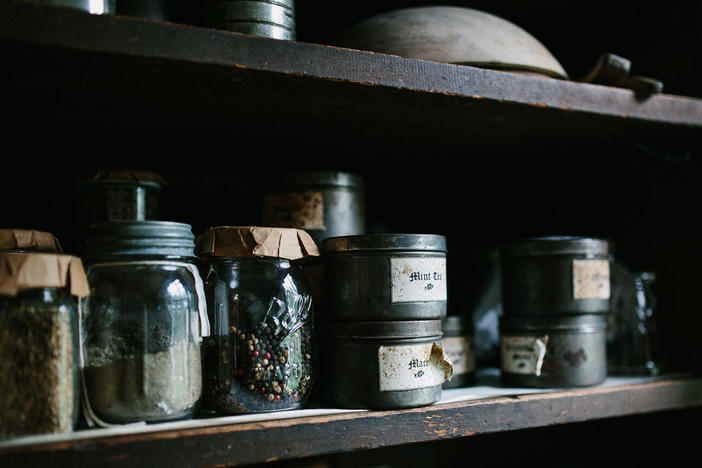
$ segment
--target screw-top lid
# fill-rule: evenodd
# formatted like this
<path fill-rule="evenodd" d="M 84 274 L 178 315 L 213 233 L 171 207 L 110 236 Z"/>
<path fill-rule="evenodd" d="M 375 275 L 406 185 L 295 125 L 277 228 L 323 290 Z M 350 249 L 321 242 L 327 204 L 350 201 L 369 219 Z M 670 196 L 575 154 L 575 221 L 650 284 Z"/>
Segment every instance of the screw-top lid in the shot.
<path fill-rule="evenodd" d="M 42 253 L 0 253 L 0 295 L 14 296 L 22 291 L 40 288 L 59 288 L 64 289 L 72 295 L 83 297 L 88 296 L 90 292 L 88 283 L 81 259 L 70 255 Z"/>
<path fill-rule="evenodd" d="M 89 230 L 86 240 L 86 257 L 91 258 L 128 255 L 149 256 L 195 257 L 194 235 L 189 224 L 169 221 L 155 221 L 151 220 L 139 221 L 126 220 L 122 221 L 113 221 L 92 225 Z"/>
<path fill-rule="evenodd" d="M 574 236 L 550 236 L 548 237 L 539 237 L 527 238 L 503 245 L 500 252 L 503 257 L 507 257 L 545 255 L 568 255 L 573 254 L 596 255 L 608 255 L 610 252 L 610 246 L 608 241 L 603 239 Z"/>
<path fill-rule="evenodd" d="M 411 251 L 434 252 L 446 252 L 446 239 L 443 235 L 429 234 L 401 234 L 383 233 L 381 234 L 369 234 L 333 237 L 324 239 L 323 244 L 323 251 L 327 253 L 361 251 Z"/>
<path fill-rule="evenodd" d="M 319 251 L 315 243 L 309 234 L 302 229 L 250 226 L 220 226 L 209 228 L 198 240 L 196 251 L 198 256 L 227 257 L 235 258 L 244 257 L 269 257 L 295 260 L 309 256 L 319 256 Z"/>
<path fill-rule="evenodd" d="M 58 241 L 54 235 L 50 233 L 28 229 L 0 229 L 0 250 L 10 250 L 31 251 L 53 253 L 64 253 Z"/>

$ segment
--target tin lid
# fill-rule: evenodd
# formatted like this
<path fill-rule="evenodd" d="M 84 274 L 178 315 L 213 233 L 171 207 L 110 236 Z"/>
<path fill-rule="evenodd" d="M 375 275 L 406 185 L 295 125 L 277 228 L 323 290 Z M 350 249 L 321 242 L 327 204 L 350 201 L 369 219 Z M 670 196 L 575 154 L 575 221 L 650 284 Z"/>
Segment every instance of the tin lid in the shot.
<path fill-rule="evenodd" d="M 195 257 L 194 235 L 190 225 L 178 222 L 145 220 L 146 221 L 121 220 L 101 223 L 90 226 L 86 239 L 86 257 L 93 258 L 107 256 L 153 256 Z"/>
<path fill-rule="evenodd" d="M 376 234 L 368 234 L 345 236 L 332 237 L 324 239 L 323 244 L 323 251 L 328 253 L 360 251 L 408 251 L 435 252 L 446 252 L 446 239 L 444 235 L 428 234 L 403 234 L 380 233 Z"/>
<path fill-rule="evenodd" d="M 283 188 L 285 189 L 315 187 L 327 187 L 348 188 L 363 189 L 365 185 L 364 178 L 359 175 L 346 172 L 322 171 L 289 171 L 272 176 L 270 180 L 269 192 Z"/>
<path fill-rule="evenodd" d="M 58 241 L 54 235 L 50 233 L 28 229 L 0 229 L 0 250 L 12 250 L 31 251 L 53 253 L 63 253 L 62 249 Z"/>
<path fill-rule="evenodd" d="M 88 283 L 81 259 L 77 257 L 69 255 L 46 253 L 0 253 L 0 295 L 13 296 L 22 291 L 39 288 L 57 288 L 66 289 L 71 295 L 83 297 L 88 296 L 90 292 Z"/>
<path fill-rule="evenodd" d="M 524 332 L 559 332 L 574 333 L 605 332 L 607 321 L 607 314 L 574 314 L 554 316 L 533 315 L 513 316 L 504 315 L 500 317 L 500 331 L 505 333 Z"/>
<path fill-rule="evenodd" d="M 536 237 L 523 239 L 503 245 L 500 250 L 500 254 L 504 257 L 537 256 L 540 255 L 568 255 L 572 254 L 595 255 L 608 255 L 610 251 L 610 244 L 607 240 L 595 238 L 572 236 L 550 236 L 546 237 Z"/>
<path fill-rule="evenodd" d="M 148 171 L 129 169 L 103 169 L 92 172 L 85 173 L 78 179 L 78 186 L 84 188 L 98 187 L 107 184 L 122 184 L 146 186 L 159 190 L 166 185 L 165 179 L 159 174 Z"/>
<path fill-rule="evenodd" d="M 197 255 L 203 257 L 209 256 L 238 258 L 245 257 L 269 257 L 295 260 L 310 256 L 319 256 L 319 251 L 314 241 L 306 231 L 294 228 L 263 227 L 253 226 L 220 226 L 209 228 L 198 240 L 196 250 Z"/>
<path fill-rule="evenodd" d="M 326 323 L 320 327 L 321 334 L 329 338 L 340 339 L 367 340 L 390 339 L 394 340 L 401 339 L 405 339 L 439 337 L 442 335 L 441 320 L 415 320 L 413 321 L 394 321 L 360 322 L 334 322 Z"/>
<path fill-rule="evenodd" d="M 467 315 L 448 315 L 442 318 L 442 330 L 445 336 L 458 336 L 469 333 L 472 333 L 474 326 L 472 317 Z"/>

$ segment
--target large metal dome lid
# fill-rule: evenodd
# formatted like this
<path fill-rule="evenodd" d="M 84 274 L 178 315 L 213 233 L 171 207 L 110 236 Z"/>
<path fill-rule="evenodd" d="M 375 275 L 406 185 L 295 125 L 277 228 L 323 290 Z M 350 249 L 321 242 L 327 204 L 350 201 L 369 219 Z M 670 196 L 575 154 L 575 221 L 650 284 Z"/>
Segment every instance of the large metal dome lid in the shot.
<path fill-rule="evenodd" d="M 541 42 L 520 27 L 500 17 L 480 10 L 455 6 L 426 6 L 398 9 L 378 14 L 361 21 L 342 32 L 334 41 L 338 46 L 391 54 L 409 58 L 506 70 L 530 72 L 567 79 L 568 75 L 558 61 Z"/>

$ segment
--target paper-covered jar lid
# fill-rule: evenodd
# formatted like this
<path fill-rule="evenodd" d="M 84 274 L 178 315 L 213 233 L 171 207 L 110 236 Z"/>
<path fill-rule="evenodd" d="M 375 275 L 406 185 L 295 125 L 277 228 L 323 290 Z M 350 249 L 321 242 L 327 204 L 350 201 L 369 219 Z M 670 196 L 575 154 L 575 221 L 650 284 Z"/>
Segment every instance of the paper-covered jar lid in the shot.
<path fill-rule="evenodd" d="M 150 171 L 130 169 L 102 169 L 82 174 L 78 180 L 78 185 L 84 188 L 108 184 L 124 184 L 148 186 L 159 189 L 166 185 L 166 181 L 160 174 Z"/>
<path fill-rule="evenodd" d="M 196 255 L 203 257 L 211 256 L 218 257 L 269 257 L 296 260 L 304 257 L 320 255 L 318 248 L 311 236 L 305 230 L 291 228 L 245 226 L 219 226 L 210 228 L 197 240 Z"/>
<path fill-rule="evenodd" d="M 21 229 L 8 228 L 4 229 L 0 229 L 0 251 L 16 250 L 55 253 L 64 253 L 57 239 L 53 234 L 46 232 L 29 229 Z"/>
<path fill-rule="evenodd" d="M 0 253 L 0 295 L 15 296 L 22 291 L 40 288 L 55 288 L 64 289 L 73 296 L 84 297 L 88 296 L 90 292 L 88 283 L 81 259 L 72 255 L 41 253 Z"/>

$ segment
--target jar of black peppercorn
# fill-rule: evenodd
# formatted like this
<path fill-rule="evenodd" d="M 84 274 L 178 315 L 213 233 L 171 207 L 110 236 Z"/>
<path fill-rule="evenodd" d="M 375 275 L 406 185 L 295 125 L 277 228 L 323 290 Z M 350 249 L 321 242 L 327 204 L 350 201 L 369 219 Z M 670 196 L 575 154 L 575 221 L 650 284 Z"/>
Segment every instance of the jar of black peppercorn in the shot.
<path fill-rule="evenodd" d="M 200 271 L 204 279 L 211 333 L 204 341 L 205 406 L 219 414 L 235 414 L 266 412 L 300 408 L 307 402 L 313 383 L 313 310 L 309 284 L 302 268 L 297 260 L 310 255 L 319 255 L 316 246 L 307 233 L 296 229 L 222 226 L 208 229 L 198 241 L 197 253 L 200 258 Z"/>

